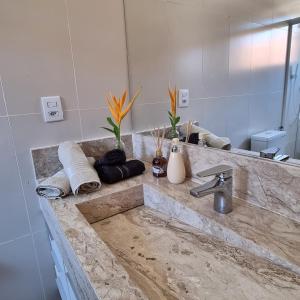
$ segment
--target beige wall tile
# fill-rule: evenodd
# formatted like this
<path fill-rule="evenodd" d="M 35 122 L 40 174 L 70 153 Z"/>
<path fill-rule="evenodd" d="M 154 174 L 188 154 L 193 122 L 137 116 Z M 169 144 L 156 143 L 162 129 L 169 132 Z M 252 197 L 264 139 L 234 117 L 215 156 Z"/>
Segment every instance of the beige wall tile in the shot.
<path fill-rule="evenodd" d="M 2 85 L 1 74 L 0 77 L 0 116 L 4 116 L 7 115 L 4 99 L 4 91 L 2 89 Z"/>
<path fill-rule="evenodd" d="M 40 269 L 41 274 L 45 292 L 45 300 L 59 300 L 60 296 L 56 285 L 55 278 L 56 277 L 55 272 L 54 265 L 52 262 L 51 250 L 50 245 L 48 231 L 42 231 L 33 235 L 34 244 L 37 250 L 37 258 L 39 263 Z"/>
<path fill-rule="evenodd" d="M 107 108 L 102 107 L 96 110 L 82 110 L 81 113 L 82 120 L 83 136 L 84 139 L 93 139 L 112 135 L 109 132 L 101 128 L 101 126 L 110 127 L 105 119 L 111 114 Z M 122 134 L 131 133 L 131 117 L 129 113 L 122 122 L 121 129 Z"/>
<path fill-rule="evenodd" d="M 0 144 L 1 153 L 0 164 L 0 182 L 1 198 L 0 221 L 0 228 L 4 229 L 6 230 L 0 230 L 0 243 L 5 241 L 12 240 L 18 237 L 30 233 L 29 225 L 25 200 L 22 193 L 21 184 L 19 176 L 15 154 L 10 130 L 8 120 L 5 116 L 0 119 L 0 137 L 1 135 Z"/>
<path fill-rule="evenodd" d="M 42 292 L 38 270 L 34 254 L 34 250 L 31 236 L 27 236 L 5 244 L 0 245 L 1 282 L 0 280 L 1 299 L 43 299 L 43 292 Z"/>
<path fill-rule="evenodd" d="M 121 0 L 107 1 L 92 0 L 85 4 L 79 0 L 67 1 L 70 23 L 72 44 L 74 55 L 76 77 L 79 97 L 79 102 L 80 108 L 95 109 L 105 104 L 105 97 L 110 90 L 114 94 L 120 94 L 124 89 L 128 89 L 126 44 L 123 8 L 123 3 Z"/>
<path fill-rule="evenodd" d="M 14 139 L 21 172 L 22 181 L 29 213 L 32 229 L 33 233 L 34 232 L 44 229 L 44 223 L 39 206 L 38 199 L 35 193 L 35 180 L 33 167 L 31 159 L 30 148 L 57 144 L 66 140 L 81 140 L 79 121 L 79 116 L 77 111 L 71 111 L 69 112 L 65 112 L 65 120 L 60 122 L 50 123 L 44 123 L 41 115 L 28 115 L 11 117 L 11 121 Z"/>
<path fill-rule="evenodd" d="M 21 1 L 1 0 L 0 19 L 0 41 L 1 45 L 0 54 L 0 69 L 6 96 L 8 110 L 9 114 L 22 114 L 27 113 L 40 112 L 40 97 L 44 96 L 59 95 L 63 97 L 63 104 L 65 109 L 73 109 L 76 105 L 76 101 L 70 48 L 65 10 L 63 1 L 59 0 L 45 1 L 47 0 L 27 0 Z"/>

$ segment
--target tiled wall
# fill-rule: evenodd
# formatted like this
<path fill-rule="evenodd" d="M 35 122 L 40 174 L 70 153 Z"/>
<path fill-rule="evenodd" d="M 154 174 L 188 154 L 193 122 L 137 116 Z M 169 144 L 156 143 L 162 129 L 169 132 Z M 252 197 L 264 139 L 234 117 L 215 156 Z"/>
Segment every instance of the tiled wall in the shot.
<path fill-rule="evenodd" d="M 169 106 L 167 92 L 169 82 L 179 88 L 189 88 L 191 102 L 189 108 L 178 109 L 183 120 L 193 119 L 199 121 L 201 125 L 220 135 L 230 137 L 234 147 L 248 147 L 251 134 L 267 129 L 280 127 L 286 49 L 287 29 L 276 23 L 300 15 L 300 1 L 288 0 L 176 0 L 125 0 L 127 32 L 128 38 L 130 86 L 133 91 L 139 86 L 143 87 L 142 100 L 134 107 L 133 127 L 137 130 L 147 129 L 168 122 L 167 110 Z"/>
<path fill-rule="evenodd" d="M 30 158 L 30 148 L 55 144 L 68 139 L 77 140 L 100 137 L 107 134 L 100 129 L 108 112 L 105 107 L 104 96 L 109 90 L 119 94 L 122 89 L 128 88 L 127 65 L 123 4 L 123 0 L 91 0 L 87 1 L 73 0 L 0 0 L 0 74 L 1 78 L 0 101 L 0 147 L 1 151 L 0 166 L 0 278 L 0 299 L 28 300 L 43 299 L 55 300 L 59 298 L 55 284 L 53 267 L 51 263 L 46 229 L 34 191 L 35 187 L 33 169 Z M 49 124 L 44 123 L 40 111 L 40 96 L 62 95 L 65 121 Z M 124 132 L 131 131 L 130 117 L 124 122 Z"/>

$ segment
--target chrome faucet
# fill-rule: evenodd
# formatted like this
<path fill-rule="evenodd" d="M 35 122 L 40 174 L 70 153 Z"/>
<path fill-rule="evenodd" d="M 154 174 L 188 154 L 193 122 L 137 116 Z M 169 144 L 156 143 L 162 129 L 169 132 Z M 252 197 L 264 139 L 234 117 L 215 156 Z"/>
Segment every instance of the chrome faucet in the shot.
<path fill-rule="evenodd" d="M 205 170 L 196 174 L 199 177 L 206 177 L 214 175 L 216 176 L 213 180 L 191 190 L 190 193 L 193 196 L 198 198 L 214 193 L 214 210 L 222 214 L 226 214 L 232 211 L 232 171 L 233 171 L 232 167 L 225 165 L 221 165 Z"/>

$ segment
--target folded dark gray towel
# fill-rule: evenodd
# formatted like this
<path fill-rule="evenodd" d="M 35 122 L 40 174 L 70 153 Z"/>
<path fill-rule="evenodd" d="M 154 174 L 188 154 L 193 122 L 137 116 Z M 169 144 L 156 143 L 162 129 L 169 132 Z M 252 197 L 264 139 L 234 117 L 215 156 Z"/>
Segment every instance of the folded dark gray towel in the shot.
<path fill-rule="evenodd" d="M 124 151 L 123 150 L 115 149 L 110 151 L 109 151 L 104 155 L 102 159 L 99 160 L 100 164 L 103 165 L 121 165 L 125 163 L 126 161 L 126 155 Z"/>
<path fill-rule="evenodd" d="M 145 166 L 144 163 L 138 160 L 134 160 L 128 161 L 123 164 L 119 165 L 102 165 L 101 160 L 97 160 L 94 166 L 102 182 L 108 183 L 110 184 L 115 183 L 128 178 L 142 174 L 145 170 Z"/>

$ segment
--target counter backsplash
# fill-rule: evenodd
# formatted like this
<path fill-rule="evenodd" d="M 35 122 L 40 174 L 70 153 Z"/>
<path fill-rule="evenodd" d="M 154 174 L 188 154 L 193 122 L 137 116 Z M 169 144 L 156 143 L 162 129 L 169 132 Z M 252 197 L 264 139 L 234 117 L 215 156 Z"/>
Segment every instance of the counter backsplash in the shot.
<path fill-rule="evenodd" d="M 183 151 L 185 158 L 187 173 L 189 177 L 204 169 L 220 164 L 227 164 L 232 166 L 234 170 L 234 196 L 266 209 L 300 222 L 300 167 L 286 164 L 272 162 L 265 159 L 259 159 L 240 155 L 232 152 L 200 147 L 201 146 L 183 144 Z M 61 169 L 62 166 L 58 159 L 57 150 L 58 146 L 44 148 L 32 149 L 32 154 L 37 180 L 51 176 Z M 141 134 L 122 136 L 126 148 L 126 154 L 128 158 L 134 157 L 142 160 L 151 163 L 155 152 L 155 147 L 153 139 L 150 135 Z M 97 140 L 85 141 L 80 143 L 86 155 L 94 157 L 100 157 L 107 151 L 113 148 L 114 144 L 114 138 L 105 138 Z M 163 147 L 163 154 L 168 157 L 170 145 L 170 141 L 166 140 Z"/>
<path fill-rule="evenodd" d="M 62 165 L 59 160 L 58 155 L 58 145 L 52 146 L 43 148 L 31 149 L 33 161 L 35 171 L 36 179 L 41 179 L 49 177 L 53 175 L 57 172 L 62 169 Z M 95 140 L 85 141 L 79 142 L 86 156 L 89 157 L 99 158 L 103 156 L 106 152 L 113 149 L 115 144 L 115 139 L 109 137 Z M 125 150 L 127 158 L 132 158 L 133 154 L 132 135 L 125 135 L 121 137 L 125 145 Z"/>
<path fill-rule="evenodd" d="M 234 170 L 234 196 L 251 203 L 300 222 L 300 167 L 269 161 L 265 159 L 261 159 L 244 156 L 227 151 L 205 148 L 199 146 L 183 144 L 183 151 L 186 163 L 187 173 L 190 176 L 204 169 L 220 164 L 227 164 L 232 166 Z M 153 139 L 150 135 L 140 134 L 133 134 L 133 141 L 134 157 L 151 163 L 155 151 L 155 147 Z M 163 153 L 167 158 L 169 152 L 170 144 L 170 140 L 164 142 Z"/>

